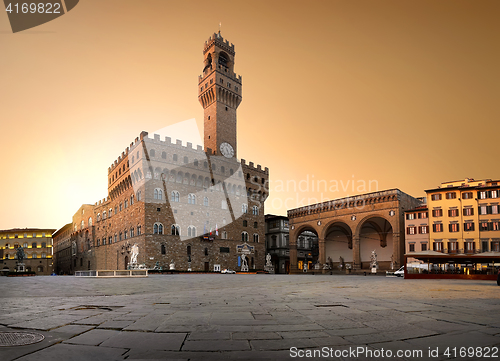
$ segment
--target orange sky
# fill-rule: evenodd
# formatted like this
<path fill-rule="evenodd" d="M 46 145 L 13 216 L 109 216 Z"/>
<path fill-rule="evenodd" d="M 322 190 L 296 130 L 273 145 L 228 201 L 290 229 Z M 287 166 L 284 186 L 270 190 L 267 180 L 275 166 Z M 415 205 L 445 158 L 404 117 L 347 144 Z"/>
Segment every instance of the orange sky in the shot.
<path fill-rule="evenodd" d="M 2 200 L 0 211 L 0 229 L 19 227 L 59 228 L 69 221 L 82 203 L 93 203 L 107 195 L 107 168 L 142 130 L 151 131 L 194 117 L 202 130 L 203 110 L 197 99 L 197 77 L 202 73 L 202 46 L 222 21 L 222 35 L 236 46 L 235 71 L 243 77 L 243 100 L 238 110 L 238 156 L 270 168 L 271 195 L 266 204 L 266 213 L 286 214 L 287 207 L 292 208 L 312 202 L 356 194 L 360 182 L 374 181 L 370 190 L 396 188 L 418 197 L 443 181 L 470 178 L 500 178 L 499 159 L 500 31 L 500 1 L 395 0 L 291 1 L 232 1 L 84 0 L 68 14 L 31 30 L 12 34 L 6 14 L 0 14 L 0 103 L 2 147 Z M 328 189 L 312 190 L 312 179 L 326 181 Z M 302 187 L 295 192 L 290 181 L 301 182 Z"/>

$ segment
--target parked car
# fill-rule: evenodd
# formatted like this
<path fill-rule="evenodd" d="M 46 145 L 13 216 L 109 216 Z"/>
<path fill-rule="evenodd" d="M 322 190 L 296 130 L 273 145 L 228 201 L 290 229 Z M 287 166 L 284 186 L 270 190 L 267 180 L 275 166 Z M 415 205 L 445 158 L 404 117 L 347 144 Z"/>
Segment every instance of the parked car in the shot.
<path fill-rule="evenodd" d="M 221 272 L 221 273 L 226 274 L 234 274 L 237 273 L 233 270 L 229 269 L 223 269 Z"/>
<path fill-rule="evenodd" d="M 394 276 L 395 275 L 399 277 L 404 277 L 404 270 L 405 266 L 403 265 L 400 269 L 394 272 Z"/>

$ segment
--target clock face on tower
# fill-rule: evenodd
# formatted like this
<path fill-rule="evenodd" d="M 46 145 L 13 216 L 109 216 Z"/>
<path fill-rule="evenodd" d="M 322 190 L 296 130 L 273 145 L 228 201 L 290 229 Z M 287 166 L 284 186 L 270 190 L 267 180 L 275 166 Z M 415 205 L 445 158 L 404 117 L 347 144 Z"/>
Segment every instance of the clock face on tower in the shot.
<path fill-rule="evenodd" d="M 232 146 L 228 143 L 227 142 L 223 142 L 222 144 L 221 142 L 220 148 L 221 154 L 227 158 L 232 158 L 234 155 L 234 150 Z"/>

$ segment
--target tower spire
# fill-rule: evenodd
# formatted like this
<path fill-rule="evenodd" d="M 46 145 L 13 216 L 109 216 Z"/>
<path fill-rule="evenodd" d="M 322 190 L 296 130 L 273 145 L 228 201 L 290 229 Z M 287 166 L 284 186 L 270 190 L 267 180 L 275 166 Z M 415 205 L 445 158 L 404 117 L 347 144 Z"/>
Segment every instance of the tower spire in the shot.
<path fill-rule="evenodd" d="M 237 76 L 234 72 L 234 66 L 235 56 L 234 45 L 223 39 L 220 33 L 213 34 L 205 44 L 203 53 L 204 55 L 203 72 L 198 81 L 199 90 L 198 97 L 200 102 L 204 109 L 204 144 L 206 149 L 210 148 L 215 155 L 223 155 L 227 157 L 235 157 L 237 152 L 236 111 L 242 99 L 242 83 L 241 76 Z"/>

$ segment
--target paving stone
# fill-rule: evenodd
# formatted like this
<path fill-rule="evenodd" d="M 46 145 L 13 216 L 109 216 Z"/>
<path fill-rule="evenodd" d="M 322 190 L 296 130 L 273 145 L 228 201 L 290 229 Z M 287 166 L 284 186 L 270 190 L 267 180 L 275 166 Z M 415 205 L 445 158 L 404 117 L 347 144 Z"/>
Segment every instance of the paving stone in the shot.
<path fill-rule="evenodd" d="M 40 356 L 37 360 L 53 360 L 52 354 L 44 356 L 48 351 L 66 350 L 65 360 L 74 355 L 77 359 L 88 350 L 120 350 L 125 350 L 125 354 L 118 353 L 118 359 L 237 360 L 271 360 L 290 359 L 289 347 L 313 349 L 327 348 L 342 349 L 366 345 L 368 350 L 395 349 L 408 346 L 413 349 L 436 347 L 454 340 L 464 345 L 467 340 L 476 346 L 499 343 L 500 323 L 498 288 L 491 281 L 441 280 L 390 280 L 383 277 L 343 276 L 321 276 L 245 275 L 243 283 L 241 277 L 222 277 L 202 275 L 158 276 L 145 279 L 121 279 L 118 286 L 114 280 L 90 279 L 76 279 L 72 277 L 39 277 L 23 280 L 27 286 L 20 290 L 16 285 L 17 280 L 2 279 L 4 289 L 14 289 L 11 293 L 0 293 L 0 302 L 11 305 L 8 314 L 0 315 L 0 323 L 30 327 L 46 335 L 46 340 L 9 353 L 0 348 L 0 359 L 4 361 L 29 355 Z M 111 311 L 73 309 L 83 305 L 118 307 Z M 159 346 L 170 342 L 159 341 L 154 337 L 172 338 L 176 333 L 179 339 L 170 340 L 171 346 Z M 95 360 L 113 360 L 114 355 L 96 356 Z M 339 358 L 350 361 L 371 359 L 362 355 L 357 358 Z M 126 327 L 121 331 L 93 327 L 105 327 Z M 347 307 L 317 307 L 315 306 L 341 304 Z"/>
<path fill-rule="evenodd" d="M 81 334 L 90 330 L 94 328 L 93 326 L 83 325 L 67 325 L 55 329 L 54 328 L 53 333 L 61 333 L 69 336 L 70 337 Z"/>
<path fill-rule="evenodd" d="M 187 335 L 186 333 L 158 333 L 136 332 L 121 332 L 105 340 L 100 346 L 108 347 L 131 348 L 156 350 L 179 351 Z"/>
<path fill-rule="evenodd" d="M 111 337 L 118 335 L 120 331 L 110 330 L 102 330 L 94 329 L 87 332 L 64 341 L 64 343 L 84 345 L 97 346 L 103 342 Z"/>
<path fill-rule="evenodd" d="M 478 347 L 498 345 L 500 342 L 497 336 L 489 335 L 476 331 L 470 332 L 445 334 L 406 340 L 406 342 L 412 345 L 422 347 L 420 348 L 429 347 L 434 348 L 438 347 L 444 350 L 444 347 L 451 347 L 449 348 L 458 347 Z"/>
<path fill-rule="evenodd" d="M 275 339 L 280 339 L 282 338 L 278 333 L 274 332 L 234 332 L 236 333 L 232 333 L 232 339 L 235 340 L 244 340 Z"/>
<path fill-rule="evenodd" d="M 230 340 L 231 338 L 231 333 L 229 332 L 193 332 L 188 336 L 188 340 Z"/>
<path fill-rule="evenodd" d="M 361 328 L 343 329 L 326 329 L 323 331 L 330 335 L 335 336 L 345 336 L 360 335 L 364 335 L 372 333 L 378 333 L 381 331 L 372 328 L 366 327 L 359 327 Z"/>
<path fill-rule="evenodd" d="M 125 321 L 109 320 L 111 321 L 107 321 L 101 324 L 96 328 L 101 329 L 116 329 L 120 330 L 127 327 L 134 322 L 132 321 Z"/>
<path fill-rule="evenodd" d="M 112 361 L 119 360 L 123 360 L 122 355 L 127 351 L 126 349 L 110 348 L 79 345 L 59 344 L 55 345 L 26 356 L 16 359 L 20 361 L 51 361 L 55 360 L 78 361 L 101 360 Z"/>
<path fill-rule="evenodd" d="M 291 347 L 303 348 L 307 347 L 312 348 L 317 347 L 317 344 L 311 339 L 283 339 L 281 340 L 254 340 L 250 341 L 253 349 L 258 350 L 290 350 Z"/>
<path fill-rule="evenodd" d="M 10 324 L 9 327 L 18 328 L 23 328 L 43 330 L 48 330 L 66 325 L 75 321 L 80 318 L 70 315 L 61 315 L 63 316 L 58 316 L 39 318 L 24 322 Z"/>
<path fill-rule="evenodd" d="M 312 331 L 308 330 L 306 331 L 302 330 L 300 331 L 282 331 L 278 332 L 280 336 L 284 338 L 284 339 L 291 338 L 311 338 L 324 337 L 328 337 L 330 336 L 327 332 L 316 330 L 318 331 Z"/>
<path fill-rule="evenodd" d="M 196 341 L 187 340 L 182 347 L 182 351 L 218 351 L 241 350 L 249 350 L 250 348 L 248 341 L 242 340 L 228 340 L 223 342 L 219 341 L 206 340 Z"/>

